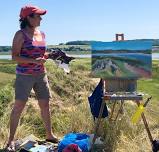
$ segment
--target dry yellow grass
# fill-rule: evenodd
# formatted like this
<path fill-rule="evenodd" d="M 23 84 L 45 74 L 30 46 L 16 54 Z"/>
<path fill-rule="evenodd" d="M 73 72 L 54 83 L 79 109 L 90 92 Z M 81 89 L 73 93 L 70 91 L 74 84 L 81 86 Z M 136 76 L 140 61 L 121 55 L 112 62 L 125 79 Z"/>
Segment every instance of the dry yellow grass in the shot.
<path fill-rule="evenodd" d="M 93 79 L 89 77 L 90 60 L 77 60 L 77 62 L 73 62 L 71 65 L 73 72 L 69 75 L 64 74 L 62 70 L 57 68 L 56 66 L 51 63 L 48 63 L 48 73 L 50 84 L 52 90 L 53 96 L 51 103 L 51 110 L 52 126 L 56 134 L 61 137 L 65 134 L 69 132 L 76 132 L 93 133 L 94 125 L 89 106 L 87 98 L 97 83 L 99 79 Z M 108 120 L 103 121 L 102 126 L 99 131 L 99 135 L 103 136 L 105 145 L 105 152 L 147 152 L 151 151 L 151 146 L 145 129 L 141 120 L 136 126 L 132 125 L 130 119 L 135 110 L 135 104 L 129 104 L 129 100 L 125 105 L 125 115 L 120 115 L 119 119 L 116 123 L 112 122 L 108 122 Z M 34 98 L 31 98 L 26 107 L 23 114 L 17 131 L 16 138 L 22 138 L 30 134 L 33 134 L 41 139 L 45 136 L 42 122 L 40 118 L 39 110 L 37 102 Z M 158 122 L 159 124 L 158 99 L 159 101 L 158 92 L 158 85 L 153 85 L 159 83 L 157 75 L 158 71 L 156 69 L 155 78 L 151 80 L 140 80 L 138 86 L 139 84 L 139 91 L 149 94 L 153 95 L 153 100 L 149 103 L 145 113 L 148 122 L 154 139 L 159 139 L 159 129 Z M 6 108 L 5 113 L 0 119 L 0 147 L 2 148 L 7 138 L 8 134 L 8 121 L 13 103 L 12 100 Z M 2 77 L 6 82 L 10 79 L 14 79 L 14 75 L 0 73 Z"/>

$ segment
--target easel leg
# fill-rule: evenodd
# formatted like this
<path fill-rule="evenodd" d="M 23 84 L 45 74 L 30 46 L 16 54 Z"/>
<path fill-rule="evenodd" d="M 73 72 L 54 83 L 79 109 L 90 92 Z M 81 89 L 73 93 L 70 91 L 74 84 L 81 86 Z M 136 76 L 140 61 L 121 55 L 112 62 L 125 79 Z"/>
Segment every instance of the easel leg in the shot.
<path fill-rule="evenodd" d="M 149 127 L 145 116 L 143 112 L 141 115 L 143 122 L 145 126 L 145 128 L 147 132 L 149 139 L 151 143 L 152 144 L 153 144 L 153 140 Z M 140 105 L 140 101 L 136 101 L 137 105 L 139 106 Z"/>
<path fill-rule="evenodd" d="M 103 98 L 102 102 L 99 113 L 99 115 L 96 122 L 94 135 L 92 143 L 91 152 L 93 150 L 94 144 L 96 140 L 98 132 L 99 127 L 101 123 L 102 116 L 105 104 L 105 102 Z"/>
<path fill-rule="evenodd" d="M 121 99 L 121 102 L 120 109 L 119 109 L 117 114 L 115 120 L 116 121 L 119 115 L 119 114 L 123 108 L 123 103 L 124 103 Z"/>
<path fill-rule="evenodd" d="M 114 111 L 116 103 L 116 100 L 113 105 L 113 106 L 109 120 L 111 121 L 111 120 L 113 116 Z"/>
<path fill-rule="evenodd" d="M 153 141 L 153 140 L 149 127 L 145 116 L 143 112 L 141 115 L 141 116 L 145 126 L 146 130 L 148 134 L 148 136 L 152 145 Z"/>

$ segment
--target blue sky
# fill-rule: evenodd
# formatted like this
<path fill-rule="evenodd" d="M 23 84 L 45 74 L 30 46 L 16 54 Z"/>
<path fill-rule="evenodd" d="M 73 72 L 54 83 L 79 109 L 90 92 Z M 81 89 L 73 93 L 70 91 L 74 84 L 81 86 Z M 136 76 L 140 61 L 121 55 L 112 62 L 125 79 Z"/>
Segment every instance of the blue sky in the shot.
<path fill-rule="evenodd" d="M 0 45 L 12 45 L 12 40 L 15 33 L 19 28 L 19 14 L 21 7 L 27 4 L 31 4 L 36 5 L 44 9 L 47 9 L 48 13 L 44 16 L 41 24 L 40 29 L 45 32 L 48 45 L 53 44 L 64 43 L 68 41 L 79 40 L 90 40 L 107 41 L 111 41 L 115 39 L 115 33 L 125 33 L 125 39 L 155 38 L 154 39 L 159 38 L 159 18 L 158 20 L 159 10 L 158 8 L 159 4 L 159 0 L 31 0 L 33 1 L 25 0 L 2 0 L 0 7 L 1 12 L 0 14 L 1 18 L 0 27 Z"/>

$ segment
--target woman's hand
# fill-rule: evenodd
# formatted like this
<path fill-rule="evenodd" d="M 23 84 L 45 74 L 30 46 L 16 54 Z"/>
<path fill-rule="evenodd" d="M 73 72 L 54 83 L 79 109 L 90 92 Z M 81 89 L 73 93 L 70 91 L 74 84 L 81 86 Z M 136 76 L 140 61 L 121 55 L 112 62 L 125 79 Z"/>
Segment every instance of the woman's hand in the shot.
<path fill-rule="evenodd" d="M 46 61 L 46 59 L 41 57 L 39 57 L 35 59 L 35 63 L 38 64 L 44 64 Z"/>

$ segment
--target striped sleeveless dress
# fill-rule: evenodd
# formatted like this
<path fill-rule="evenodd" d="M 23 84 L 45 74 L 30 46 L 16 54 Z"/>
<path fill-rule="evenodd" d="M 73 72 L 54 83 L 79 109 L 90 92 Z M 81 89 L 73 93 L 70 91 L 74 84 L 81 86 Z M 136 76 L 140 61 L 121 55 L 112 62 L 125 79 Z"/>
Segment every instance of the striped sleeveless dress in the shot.
<path fill-rule="evenodd" d="M 24 41 L 23 46 L 20 53 L 20 56 L 23 57 L 35 59 L 39 57 L 44 57 L 45 52 L 46 48 L 45 35 L 44 33 L 40 31 L 38 36 L 40 36 L 43 38 L 40 41 L 33 37 L 33 39 L 32 39 L 27 35 L 26 31 L 22 29 L 21 32 L 23 33 Z M 19 63 L 16 68 L 16 74 L 31 75 L 35 75 L 45 73 L 46 70 L 45 69 L 43 64 L 39 65 L 34 63 Z"/>

